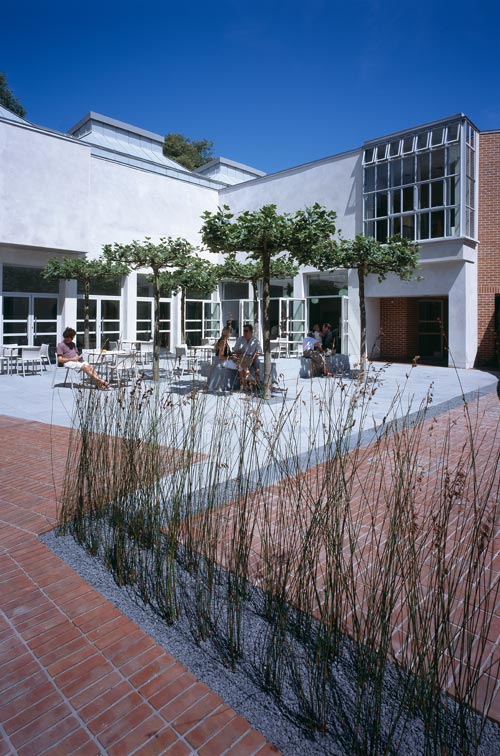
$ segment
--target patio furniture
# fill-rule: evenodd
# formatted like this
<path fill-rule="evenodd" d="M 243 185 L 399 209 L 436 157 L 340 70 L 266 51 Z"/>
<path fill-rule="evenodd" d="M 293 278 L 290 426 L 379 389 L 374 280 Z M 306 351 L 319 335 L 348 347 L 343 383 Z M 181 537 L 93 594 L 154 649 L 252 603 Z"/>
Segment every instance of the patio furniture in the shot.
<path fill-rule="evenodd" d="M 198 362 L 197 358 L 193 353 L 189 354 L 189 349 L 186 344 L 175 347 L 176 366 L 175 370 L 178 376 L 182 376 L 184 374 L 191 375 L 198 370 Z"/>
<path fill-rule="evenodd" d="M 117 383 L 119 386 L 131 380 L 137 380 L 137 361 L 135 353 L 129 353 L 124 355 L 113 353 L 110 354 L 106 362 L 109 377 L 109 381 Z M 112 354 L 114 356 L 110 359 Z"/>
<path fill-rule="evenodd" d="M 24 378 L 26 375 L 26 368 L 29 371 L 30 364 L 32 367 L 33 373 L 37 373 L 37 366 L 40 366 L 40 376 L 44 368 L 41 353 L 41 347 L 21 347 L 20 351 L 21 351 L 20 357 L 18 357 L 17 364 L 19 373 L 19 365 L 22 369 L 22 374 Z"/>
<path fill-rule="evenodd" d="M 0 371 L 3 372 L 5 367 L 7 374 L 12 374 L 14 367 L 17 371 L 17 363 L 19 355 L 19 346 L 15 343 L 10 345 L 0 345 Z"/>
<path fill-rule="evenodd" d="M 49 352 L 49 344 L 41 344 L 40 347 L 40 351 L 42 362 L 45 368 L 48 364 L 51 367 L 52 363 Z"/>

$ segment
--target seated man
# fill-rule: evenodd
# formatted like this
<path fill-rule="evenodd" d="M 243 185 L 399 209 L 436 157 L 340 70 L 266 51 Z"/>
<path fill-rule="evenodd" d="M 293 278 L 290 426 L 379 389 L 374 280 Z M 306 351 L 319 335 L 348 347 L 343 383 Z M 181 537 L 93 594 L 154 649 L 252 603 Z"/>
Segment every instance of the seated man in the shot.
<path fill-rule="evenodd" d="M 303 342 L 303 356 L 311 360 L 311 378 L 321 374 L 325 375 L 327 377 L 331 377 L 332 374 L 327 369 L 325 357 L 321 343 L 315 339 L 314 332 L 309 331 Z"/>
<path fill-rule="evenodd" d="M 322 348 L 324 352 L 335 353 L 335 340 L 331 325 L 330 323 L 324 323 L 322 327 Z"/>
<path fill-rule="evenodd" d="M 92 380 L 93 380 L 98 388 L 106 390 L 110 389 L 110 384 L 101 378 L 90 364 L 83 361 L 73 340 L 76 335 L 76 330 L 67 327 L 63 333 L 63 341 L 58 344 L 57 351 L 57 364 L 73 370 L 84 372 Z"/>
<path fill-rule="evenodd" d="M 243 335 L 238 338 L 232 350 L 233 358 L 237 364 L 240 381 L 240 385 L 252 385 L 252 378 L 257 384 L 260 380 L 260 366 L 259 355 L 263 353 L 262 347 L 256 336 L 253 336 L 253 326 L 248 323 L 243 326 Z"/>

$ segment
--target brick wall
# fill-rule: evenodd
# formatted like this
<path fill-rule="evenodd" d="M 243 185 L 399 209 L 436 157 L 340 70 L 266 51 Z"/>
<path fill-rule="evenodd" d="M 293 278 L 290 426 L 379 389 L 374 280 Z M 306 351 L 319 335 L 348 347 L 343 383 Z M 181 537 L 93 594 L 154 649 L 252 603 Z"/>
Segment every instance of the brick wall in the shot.
<path fill-rule="evenodd" d="M 494 316 L 495 312 L 495 294 L 500 294 L 500 131 L 480 133 L 479 162 L 478 214 L 478 236 L 479 240 L 478 265 L 478 347 L 476 365 L 490 364 L 494 362 L 498 354 L 495 332 Z"/>
<path fill-rule="evenodd" d="M 380 359 L 391 361 L 410 361 L 418 352 L 418 300 L 413 298 L 381 298 L 380 303 Z"/>

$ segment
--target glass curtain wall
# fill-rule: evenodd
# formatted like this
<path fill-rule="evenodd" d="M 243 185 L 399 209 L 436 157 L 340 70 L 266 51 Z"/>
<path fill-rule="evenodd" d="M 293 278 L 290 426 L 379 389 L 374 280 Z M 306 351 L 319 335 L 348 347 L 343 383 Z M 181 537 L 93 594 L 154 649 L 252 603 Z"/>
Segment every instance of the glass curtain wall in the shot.
<path fill-rule="evenodd" d="M 456 121 L 421 130 L 364 149 L 364 233 L 383 243 L 390 236 L 398 234 L 411 240 L 425 240 L 474 235 L 475 200 L 476 134 L 472 126 L 467 122 Z M 462 191 L 462 183 L 465 179 L 465 192 Z"/>

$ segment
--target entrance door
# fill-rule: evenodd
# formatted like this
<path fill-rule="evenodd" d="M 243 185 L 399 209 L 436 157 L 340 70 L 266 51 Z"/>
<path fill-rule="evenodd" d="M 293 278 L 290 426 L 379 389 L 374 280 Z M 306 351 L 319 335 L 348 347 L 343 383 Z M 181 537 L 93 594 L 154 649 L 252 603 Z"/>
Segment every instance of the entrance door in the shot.
<path fill-rule="evenodd" d="M 418 304 L 419 321 L 418 326 L 418 347 L 420 357 L 424 360 L 435 362 L 446 362 L 445 345 L 445 332 L 446 326 L 444 316 L 444 300 L 421 299 Z"/>
<path fill-rule="evenodd" d="M 186 343 L 191 346 L 198 346 L 202 344 L 202 340 L 206 338 L 211 339 L 217 338 L 220 334 L 220 303 L 209 300 L 186 300 L 185 309 L 186 314 L 185 319 L 185 331 Z"/>
<path fill-rule="evenodd" d="M 46 343 L 52 347 L 56 347 L 57 331 L 57 321 L 58 299 L 57 295 L 31 294 L 6 294 L 3 298 L 3 330 L 2 341 L 6 344 L 16 344 L 30 346 L 39 346 Z"/>
<path fill-rule="evenodd" d="M 153 339 L 154 329 L 154 300 L 150 298 L 137 299 L 136 312 L 136 332 L 137 340 L 144 341 L 149 341 Z M 160 343 L 161 347 L 169 348 L 170 344 L 170 300 L 160 299 L 160 320 L 159 324 L 160 336 Z"/>

